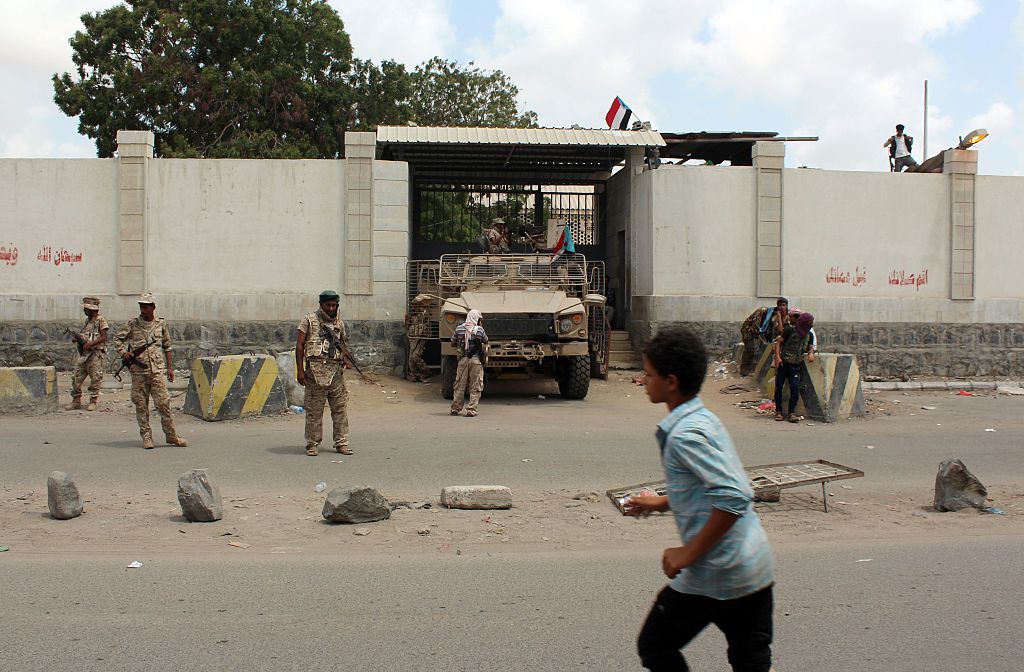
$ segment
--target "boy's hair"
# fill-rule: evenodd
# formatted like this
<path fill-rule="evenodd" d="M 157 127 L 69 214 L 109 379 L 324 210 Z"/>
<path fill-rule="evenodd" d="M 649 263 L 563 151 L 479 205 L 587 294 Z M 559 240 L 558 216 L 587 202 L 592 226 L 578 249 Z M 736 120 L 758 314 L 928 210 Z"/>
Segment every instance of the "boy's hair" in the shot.
<path fill-rule="evenodd" d="M 644 354 L 654 369 L 663 377 L 676 376 L 680 392 L 687 395 L 699 393 L 707 372 L 708 358 L 707 351 L 699 336 L 689 329 L 681 326 L 672 326 L 661 329 L 644 347 Z"/>

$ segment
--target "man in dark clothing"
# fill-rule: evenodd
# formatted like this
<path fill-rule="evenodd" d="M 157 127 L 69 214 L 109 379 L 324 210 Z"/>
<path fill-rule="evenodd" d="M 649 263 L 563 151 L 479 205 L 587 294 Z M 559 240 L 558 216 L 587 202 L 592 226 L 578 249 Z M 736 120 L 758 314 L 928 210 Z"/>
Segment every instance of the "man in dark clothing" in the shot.
<path fill-rule="evenodd" d="M 773 344 L 774 364 L 777 369 L 774 398 L 776 410 L 775 421 L 789 420 L 794 423 L 799 422 L 799 418 L 795 413 L 799 398 L 799 394 L 801 371 L 804 355 L 808 356 L 808 361 L 815 361 L 811 346 L 810 331 L 814 321 L 814 316 L 806 312 L 800 313 L 793 311 L 790 315 L 790 325 L 786 327 Z M 788 413 L 782 413 L 782 401 L 783 387 L 788 381 L 790 388 Z"/>
<path fill-rule="evenodd" d="M 893 172 L 902 172 L 904 168 L 916 167 L 918 164 L 915 159 L 911 156 L 913 141 L 911 136 L 904 134 L 904 125 L 898 123 L 895 128 L 896 134 L 890 137 L 883 146 L 889 148 L 890 162 Z"/>

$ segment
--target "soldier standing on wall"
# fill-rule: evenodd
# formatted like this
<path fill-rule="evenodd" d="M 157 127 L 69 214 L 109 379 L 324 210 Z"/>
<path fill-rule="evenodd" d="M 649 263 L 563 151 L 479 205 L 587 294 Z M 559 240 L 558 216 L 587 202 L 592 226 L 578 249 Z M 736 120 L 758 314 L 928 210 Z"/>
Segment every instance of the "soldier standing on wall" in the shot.
<path fill-rule="evenodd" d="M 82 307 L 87 319 L 81 331 L 72 335 L 72 339 L 77 342 L 78 354 L 72 378 L 71 403 L 65 406 L 65 410 L 81 409 L 82 384 L 87 376 L 90 380 L 89 388 L 90 398 L 87 408 L 88 412 L 96 410 L 100 388 L 104 377 L 105 358 L 108 324 L 105 318 L 99 314 L 100 299 L 92 297 L 83 297 Z"/>
<path fill-rule="evenodd" d="M 408 381 L 428 383 L 432 375 L 423 357 L 426 344 L 430 337 L 430 318 L 427 305 L 431 298 L 424 295 L 419 295 L 412 301 L 411 314 L 406 316 L 407 330 L 409 341 L 409 354 L 407 362 L 406 377 Z"/>
<path fill-rule="evenodd" d="M 127 323 L 114 339 L 120 355 L 126 362 L 132 375 L 131 399 L 135 406 L 138 425 L 145 450 L 154 448 L 150 420 L 149 397 L 160 414 L 162 427 L 168 445 L 186 447 L 188 442 L 177 435 L 170 407 L 170 399 L 166 383 L 175 381 L 171 355 L 171 343 L 166 321 L 155 316 L 155 302 L 152 294 L 143 293 L 138 300 L 140 315 Z"/>
<path fill-rule="evenodd" d="M 296 381 L 305 388 L 304 396 L 306 455 L 317 456 L 323 433 L 323 415 L 325 402 L 329 404 L 332 418 L 334 448 L 340 454 L 353 455 L 348 439 L 347 394 L 343 378 L 344 362 L 343 344 L 346 338 L 346 329 L 339 315 L 339 294 L 332 290 L 326 290 L 319 295 L 320 310 L 304 316 L 298 326 L 296 352 Z"/>

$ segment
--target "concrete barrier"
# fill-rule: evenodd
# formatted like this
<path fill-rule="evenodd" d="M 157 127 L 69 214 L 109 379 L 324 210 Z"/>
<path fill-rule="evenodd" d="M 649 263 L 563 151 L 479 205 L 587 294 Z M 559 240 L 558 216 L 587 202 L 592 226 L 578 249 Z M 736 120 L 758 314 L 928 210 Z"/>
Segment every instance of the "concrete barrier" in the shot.
<path fill-rule="evenodd" d="M 830 423 L 853 417 L 862 417 L 865 413 L 865 405 L 857 357 L 851 354 L 819 353 L 814 362 L 802 364 L 800 399 L 796 412 L 810 419 Z M 772 350 L 766 350 L 758 364 L 755 374 L 760 387 L 768 398 L 774 398 L 776 374 L 772 359 Z M 788 403 L 789 390 L 783 389 L 783 404 Z"/>
<path fill-rule="evenodd" d="M 56 368 L 52 366 L 46 367 L 18 367 L 0 368 L 0 413 L 9 414 L 37 415 L 59 411 L 56 372 Z"/>
<path fill-rule="evenodd" d="M 267 354 L 254 355 L 235 355 L 219 357 L 201 357 L 193 360 L 190 379 L 183 408 L 184 413 L 210 421 L 217 421 L 280 413 L 286 411 L 286 397 L 278 376 L 278 368 L 275 359 Z"/>

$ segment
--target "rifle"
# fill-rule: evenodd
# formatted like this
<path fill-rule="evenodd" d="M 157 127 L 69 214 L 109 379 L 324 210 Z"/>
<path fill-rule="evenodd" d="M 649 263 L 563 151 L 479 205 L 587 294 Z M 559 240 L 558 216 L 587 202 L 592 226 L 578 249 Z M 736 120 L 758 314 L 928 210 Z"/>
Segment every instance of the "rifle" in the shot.
<path fill-rule="evenodd" d="M 133 350 L 130 350 L 123 355 L 121 367 L 113 374 L 115 379 L 121 382 L 121 373 L 124 369 L 133 365 L 137 366 L 143 369 L 147 369 L 148 365 L 138 359 L 138 356 L 151 346 L 155 344 L 155 340 L 151 340 Z"/>
<path fill-rule="evenodd" d="M 64 328 L 64 333 L 71 336 L 75 343 L 79 356 L 84 356 L 85 351 L 84 348 L 86 341 L 83 335 L 78 332 L 74 332 L 68 328 Z"/>
<path fill-rule="evenodd" d="M 356 363 L 346 342 L 338 339 L 335 333 L 324 324 L 321 323 L 321 338 L 328 340 L 330 344 L 328 352 L 328 355 L 332 360 L 340 349 L 344 361 L 347 361 L 355 370 L 364 381 L 372 382 L 362 371 Z"/>

